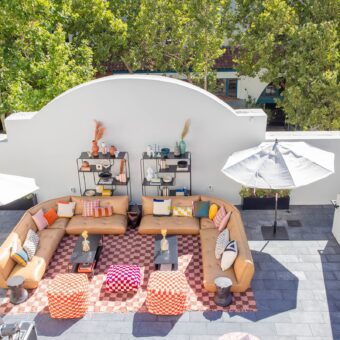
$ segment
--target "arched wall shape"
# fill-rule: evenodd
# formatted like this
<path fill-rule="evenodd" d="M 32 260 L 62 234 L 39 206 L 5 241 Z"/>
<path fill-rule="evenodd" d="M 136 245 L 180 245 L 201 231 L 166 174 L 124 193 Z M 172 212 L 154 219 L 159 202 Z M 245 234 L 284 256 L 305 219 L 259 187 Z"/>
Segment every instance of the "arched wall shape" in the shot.
<path fill-rule="evenodd" d="M 262 110 L 234 110 L 210 93 L 188 83 L 166 77 L 143 75 L 120 75 L 106 77 L 83 84 L 68 91 L 53 100 L 37 113 L 20 113 L 11 115 L 6 121 L 8 140 L 0 144 L 0 172 L 16 174 L 35 178 L 40 188 L 37 196 L 42 200 L 71 193 L 71 188 L 78 188 L 76 160 L 81 151 L 90 151 L 94 130 L 94 119 L 101 121 L 107 129 L 103 138 L 107 145 L 114 144 L 121 150 L 127 150 L 130 155 L 131 178 L 133 199 L 139 202 L 141 194 L 140 159 L 148 144 L 156 144 L 173 149 L 175 142 L 179 140 L 182 128 L 186 119 L 191 118 L 191 128 L 186 141 L 188 149 L 192 152 L 193 164 L 193 194 L 212 194 L 236 203 L 240 201 L 238 194 L 240 186 L 227 178 L 220 171 L 227 158 L 232 152 L 256 145 L 265 139 L 266 115 Z M 213 193 L 208 189 L 212 185 Z"/>

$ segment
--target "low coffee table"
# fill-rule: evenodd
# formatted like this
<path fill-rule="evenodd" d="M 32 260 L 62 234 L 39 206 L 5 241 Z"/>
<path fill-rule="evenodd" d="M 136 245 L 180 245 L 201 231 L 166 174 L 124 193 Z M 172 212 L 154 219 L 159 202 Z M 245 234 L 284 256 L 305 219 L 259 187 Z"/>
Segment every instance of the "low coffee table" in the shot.
<path fill-rule="evenodd" d="M 161 252 L 161 241 L 163 237 L 160 235 L 156 235 L 155 238 L 154 261 L 156 270 L 159 270 L 162 264 L 163 265 L 164 264 L 171 265 L 171 270 L 177 270 L 178 268 L 178 245 L 177 236 L 175 235 L 167 236 L 166 238 L 168 241 L 169 247 L 168 251 L 163 252 L 162 250 Z"/>
<path fill-rule="evenodd" d="M 70 259 L 72 266 L 72 272 L 78 273 L 78 269 L 79 265 L 84 264 L 95 264 L 92 269 L 89 273 L 92 274 L 94 270 L 99 259 L 100 254 L 102 247 L 102 235 L 89 235 L 88 240 L 90 243 L 90 249 L 87 253 L 82 250 L 82 245 L 83 237 L 81 236 L 78 238 L 74 249 Z"/>

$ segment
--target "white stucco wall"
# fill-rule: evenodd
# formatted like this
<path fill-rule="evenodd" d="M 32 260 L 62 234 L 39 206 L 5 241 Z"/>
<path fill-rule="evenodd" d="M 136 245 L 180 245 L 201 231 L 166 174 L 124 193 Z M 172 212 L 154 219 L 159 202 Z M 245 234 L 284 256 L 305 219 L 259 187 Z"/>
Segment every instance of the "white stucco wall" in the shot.
<path fill-rule="evenodd" d="M 82 151 L 90 151 L 94 128 L 94 119 L 102 121 L 106 128 L 103 140 L 109 145 L 114 143 L 120 150 L 128 151 L 130 155 L 132 190 L 134 200 L 141 201 L 140 157 L 148 144 L 158 144 L 162 147 L 173 147 L 179 136 L 186 118 L 191 118 L 191 128 L 187 140 L 188 150 L 192 151 L 193 171 L 193 193 L 214 195 L 236 203 L 240 202 L 238 194 L 240 186 L 223 175 L 220 170 L 228 157 L 233 152 L 256 145 L 266 139 L 266 114 L 261 110 L 234 110 L 213 95 L 199 88 L 182 81 L 165 77 L 142 75 L 118 75 L 103 78 L 84 84 L 66 92 L 52 101 L 39 112 L 14 114 L 6 119 L 7 138 L 0 142 L 0 172 L 31 177 L 35 178 L 40 189 L 38 193 L 39 200 L 70 194 L 73 187 L 79 190 L 76 163 L 76 159 Z M 293 203 L 305 204 L 328 203 L 336 191 L 340 192 L 339 183 L 339 163 L 336 164 L 337 174 L 307 188 L 299 189 L 293 193 Z M 326 138 L 315 136 L 309 142 L 326 150 L 336 152 L 336 161 L 339 162 L 340 137 L 331 135 Z M 289 136 L 284 135 L 279 137 L 283 139 Z M 211 185 L 214 191 L 208 190 Z M 267 135 L 269 139 L 275 137 Z"/>

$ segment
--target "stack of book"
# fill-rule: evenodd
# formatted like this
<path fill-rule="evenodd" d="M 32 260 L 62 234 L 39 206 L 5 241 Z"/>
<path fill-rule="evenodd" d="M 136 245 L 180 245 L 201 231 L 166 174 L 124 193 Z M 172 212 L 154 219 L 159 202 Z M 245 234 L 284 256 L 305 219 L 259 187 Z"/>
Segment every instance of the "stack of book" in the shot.
<path fill-rule="evenodd" d="M 91 273 L 93 270 L 95 266 L 96 262 L 91 262 L 93 263 L 83 263 L 78 265 L 78 273 Z"/>

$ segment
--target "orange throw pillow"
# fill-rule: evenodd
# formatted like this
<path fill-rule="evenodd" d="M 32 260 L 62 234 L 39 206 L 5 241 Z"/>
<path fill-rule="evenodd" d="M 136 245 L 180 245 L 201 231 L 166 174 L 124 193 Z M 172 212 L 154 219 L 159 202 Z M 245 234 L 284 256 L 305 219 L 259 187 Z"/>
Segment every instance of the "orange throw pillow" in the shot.
<path fill-rule="evenodd" d="M 58 217 L 57 213 L 55 209 L 52 208 L 48 210 L 44 215 L 44 216 L 47 221 L 49 226 L 51 226 L 58 218 Z"/>

